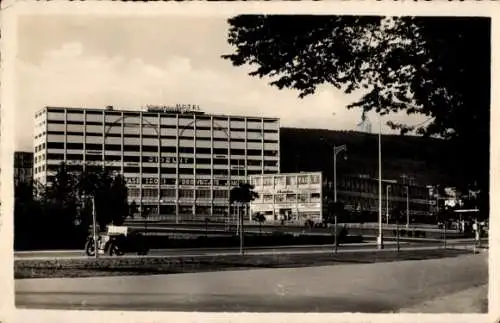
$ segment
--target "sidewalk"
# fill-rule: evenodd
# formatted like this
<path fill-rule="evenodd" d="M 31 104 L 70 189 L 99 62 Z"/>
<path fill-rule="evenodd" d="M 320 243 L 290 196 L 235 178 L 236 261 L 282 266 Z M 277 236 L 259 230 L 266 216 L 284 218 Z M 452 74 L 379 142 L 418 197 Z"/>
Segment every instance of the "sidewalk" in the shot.
<path fill-rule="evenodd" d="M 400 309 L 398 313 L 479 313 L 488 313 L 488 285 L 483 285 L 481 286 L 475 287 L 464 290 L 448 295 L 431 300 L 406 308 Z"/>

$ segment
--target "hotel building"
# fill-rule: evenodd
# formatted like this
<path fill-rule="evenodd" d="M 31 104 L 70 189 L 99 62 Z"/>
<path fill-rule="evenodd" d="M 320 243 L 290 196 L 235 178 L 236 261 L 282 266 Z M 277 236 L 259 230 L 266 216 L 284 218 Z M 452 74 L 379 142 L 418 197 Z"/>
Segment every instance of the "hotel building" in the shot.
<path fill-rule="evenodd" d="M 119 110 L 109 107 L 102 109 L 47 107 L 37 113 L 35 117 L 34 152 L 34 180 L 49 185 L 60 163 L 65 162 L 70 172 L 97 171 L 105 168 L 124 176 L 129 190 L 129 202 L 135 201 L 142 211 L 147 207 L 153 215 L 171 216 L 177 220 L 222 219 L 233 213 L 228 203 L 230 189 L 253 174 L 278 173 L 280 160 L 279 119 L 270 118 L 220 115 L 207 115 L 188 105 L 177 105 L 173 107 L 148 107 L 143 111 Z"/>

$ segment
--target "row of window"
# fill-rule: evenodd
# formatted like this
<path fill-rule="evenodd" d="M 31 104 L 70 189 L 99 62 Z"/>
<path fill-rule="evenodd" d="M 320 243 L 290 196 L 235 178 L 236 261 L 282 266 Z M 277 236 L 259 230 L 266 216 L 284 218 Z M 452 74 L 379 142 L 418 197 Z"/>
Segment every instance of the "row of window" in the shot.
<path fill-rule="evenodd" d="M 137 111 L 119 111 L 79 109 L 71 108 L 63 108 L 51 107 L 46 110 L 49 113 L 59 113 L 64 114 L 65 110 L 68 115 L 83 115 L 84 113 L 87 115 L 95 115 L 102 116 L 103 114 L 107 116 L 128 117 L 138 117 L 141 115 L 145 117 L 150 117 L 157 118 L 160 114 L 164 119 L 167 114 L 155 112 Z M 193 120 L 195 116 L 197 120 L 204 120 L 225 121 L 229 120 L 237 122 L 244 122 L 245 120 L 249 122 L 258 122 L 273 123 L 277 121 L 276 119 L 268 118 L 249 117 L 227 116 L 222 116 L 218 115 L 216 116 L 199 114 L 193 115 L 185 115 L 172 113 L 171 116 L 186 120 Z M 41 111 L 36 113 L 35 117 L 39 117 L 45 113 L 45 111 Z"/>
<path fill-rule="evenodd" d="M 225 127 L 215 124 L 212 126 L 193 125 L 195 124 L 186 125 L 160 124 L 160 129 L 175 129 L 183 131 L 186 130 L 218 130 L 226 132 L 229 131 L 245 131 L 253 133 L 278 133 L 278 129 L 261 128 L 259 123 L 258 128 L 250 127 L 237 127 L 233 125 L 229 127 Z M 47 124 L 54 124 L 84 126 L 84 125 L 93 126 L 100 126 L 105 129 L 116 128 L 121 128 L 122 126 L 125 128 L 140 128 L 141 124 L 140 123 L 120 122 L 112 122 L 92 121 L 87 121 L 79 120 L 75 121 L 71 120 L 63 121 L 65 120 L 49 120 Z M 157 129 L 159 125 L 155 124 L 143 123 L 142 128 L 153 128 Z"/>
<path fill-rule="evenodd" d="M 185 154 L 205 154 L 226 155 L 229 153 L 232 155 L 239 155 L 260 156 L 264 153 L 264 156 L 278 156 L 278 150 L 258 149 L 239 149 L 217 148 L 207 148 L 197 147 L 196 149 L 192 147 L 184 147 L 164 146 L 159 148 L 162 153 L 177 153 L 177 152 Z M 158 146 L 140 145 L 123 145 L 104 144 L 104 150 L 108 151 L 149 152 L 158 152 Z M 66 150 L 82 150 L 84 149 L 98 152 L 103 150 L 103 144 L 92 144 L 88 143 L 84 145 L 83 143 L 66 143 Z M 64 143 L 60 142 L 47 142 L 47 149 L 65 149 Z M 34 149 L 38 152 L 37 148 Z"/>
<path fill-rule="evenodd" d="M 297 175 L 275 176 L 267 176 L 251 178 L 250 183 L 256 186 L 290 186 L 300 185 L 315 184 L 320 184 L 321 179 L 319 174 L 314 174 L 312 175 Z"/>
<path fill-rule="evenodd" d="M 178 193 L 180 199 L 222 199 L 229 199 L 229 190 L 220 190 L 198 189 L 195 190 L 191 189 L 179 189 Z M 133 199 L 138 198 L 142 196 L 142 198 L 163 198 L 174 199 L 177 197 L 177 193 L 176 189 L 160 189 L 160 196 L 158 195 L 159 191 L 158 189 L 143 188 L 142 190 L 135 188 L 129 188 L 128 193 L 129 199 Z"/>
<path fill-rule="evenodd" d="M 365 193 L 370 193 L 374 194 L 378 193 L 378 182 L 373 180 L 364 180 L 359 178 L 353 177 L 348 177 L 340 180 L 338 186 L 338 190 L 348 190 L 346 191 L 354 190 Z M 390 196 L 406 196 L 407 190 L 406 186 L 402 184 L 397 183 L 395 184 L 390 184 L 389 189 L 387 190 Z M 413 197 L 419 197 L 425 199 L 428 194 L 427 188 L 422 187 L 409 186 L 409 195 Z M 384 184 L 384 194 L 386 194 L 386 188 Z"/>
<path fill-rule="evenodd" d="M 368 210 L 373 209 L 378 207 L 379 200 L 376 198 L 368 198 L 352 196 L 340 196 L 339 199 L 343 202 L 351 205 L 358 209 L 363 210 Z M 429 209 L 429 204 L 423 203 L 417 203 L 410 199 L 410 210 L 426 211 L 430 210 Z M 406 202 L 397 202 L 389 200 L 389 208 L 392 209 L 397 207 L 402 210 L 406 210 Z M 382 207 L 385 211 L 387 204 L 383 203 Z"/>
<path fill-rule="evenodd" d="M 193 164 L 197 166 L 202 165 L 228 165 L 230 159 L 224 158 L 216 158 L 212 159 L 208 158 L 202 158 L 180 157 L 179 160 L 179 164 Z M 66 160 L 75 161 L 83 161 L 84 156 L 86 161 L 102 161 L 103 157 L 102 154 L 66 154 Z M 133 156 L 123 155 L 123 163 L 141 163 L 158 163 L 158 158 L 151 156 Z M 262 166 L 262 160 L 247 160 L 245 164 L 245 159 L 231 159 L 230 161 L 232 166 L 237 166 L 244 167 L 245 165 L 250 166 Z M 122 156 L 118 155 L 104 155 L 104 161 L 117 162 L 122 162 Z M 48 153 L 46 158 L 49 160 L 64 160 L 64 154 L 58 153 Z M 177 164 L 177 158 L 173 157 L 163 157 L 159 160 L 161 164 Z M 269 167 L 277 167 L 278 163 L 276 160 L 264 160 L 264 166 Z M 36 157 L 35 158 L 35 162 L 45 160 L 45 155 L 41 155 Z"/>
<path fill-rule="evenodd" d="M 35 146 L 35 152 L 43 151 L 46 147 L 46 144 L 45 143 L 41 143 L 41 144 Z"/>
<path fill-rule="evenodd" d="M 229 170 L 227 169 L 194 168 L 179 168 L 178 173 L 189 175 L 193 174 L 204 175 L 225 176 L 229 176 Z M 132 173 L 136 174 L 140 173 L 147 174 L 158 174 L 158 167 L 142 167 L 142 172 L 140 167 L 131 167 L 127 166 L 123 168 L 123 173 Z M 51 171 L 56 171 L 59 169 L 59 165 L 42 165 L 35 168 L 35 174 L 46 170 Z M 67 165 L 68 171 L 75 172 L 80 172 L 84 169 L 82 165 Z M 161 167 L 161 174 L 177 174 L 177 168 L 165 168 Z M 90 172 L 94 171 L 97 172 L 101 170 L 103 166 L 85 166 L 86 170 Z M 230 172 L 231 175 L 236 176 L 245 174 L 245 170 L 232 169 Z M 112 172 L 121 172 L 122 168 L 117 166 L 106 166 L 106 169 Z M 263 173 L 261 169 L 246 170 L 246 174 L 250 175 Z M 266 172 L 271 172 L 271 170 L 266 170 Z"/>
<path fill-rule="evenodd" d="M 200 136 L 183 136 L 161 135 L 160 138 L 163 139 L 178 139 L 176 138 L 187 140 L 205 141 L 224 142 L 228 141 L 232 142 L 267 143 L 276 143 L 280 142 L 277 140 L 258 138 L 260 139 L 250 139 L 227 137 L 222 137 Z M 47 134 L 52 135 L 68 135 L 84 137 L 84 133 L 82 132 L 47 131 Z M 103 133 L 93 132 L 86 132 L 85 135 L 87 137 L 103 137 Z M 107 138 L 120 138 L 123 136 L 121 134 L 109 133 L 104 136 Z M 141 138 L 140 134 L 124 134 L 123 138 Z M 153 139 L 157 139 L 159 135 L 149 135 L 143 134 L 142 138 Z M 45 131 L 42 133 L 45 134 Z"/>
<path fill-rule="evenodd" d="M 257 203 L 281 203 L 288 202 L 293 203 L 291 202 L 308 203 L 321 202 L 321 194 L 318 192 L 314 192 L 310 193 L 303 193 L 297 194 L 293 193 L 283 194 L 264 194 L 255 201 Z"/>
<path fill-rule="evenodd" d="M 199 168 L 179 168 L 179 175 L 196 175 L 219 176 L 225 177 L 230 175 L 234 177 L 239 176 L 244 176 L 246 172 L 241 170 L 240 171 L 232 169 L 230 174 L 227 169 L 212 169 L 214 170 Z M 34 173 L 37 174 L 45 171 L 46 170 L 54 172 L 58 169 L 57 165 L 42 165 L 34 168 Z M 70 172 L 83 172 L 83 167 L 79 165 L 69 165 L 65 168 Z M 175 168 L 162 168 L 161 175 L 175 175 L 177 173 Z M 134 174 L 140 173 L 139 168 L 129 167 L 124 167 L 123 172 L 125 174 L 129 173 Z M 89 172 L 98 172 L 102 170 L 102 166 L 86 166 L 86 170 Z M 251 175 L 262 174 L 263 171 L 259 169 L 247 169 L 246 175 Z M 142 174 L 158 174 L 158 168 L 150 169 L 146 169 L 142 168 Z M 111 172 L 121 173 L 121 167 L 105 167 Z M 273 169 L 266 169 L 265 173 L 278 173 L 278 168 Z"/>
<path fill-rule="evenodd" d="M 378 184 L 374 183 L 364 183 L 349 182 L 345 183 L 339 183 L 338 190 L 351 191 L 357 191 L 361 193 L 378 194 Z M 393 196 L 404 197 L 407 193 L 405 185 L 399 184 L 398 183 L 396 187 L 393 183 L 388 191 L 383 187 L 383 192 L 384 196 L 388 193 L 390 197 Z M 428 195 L 428 191 L 424 188 L 418 187 L 409 187 L 409 195 L 413 198 L 417 198 L 426 199 Z"/>
<path fill-rule="evenodd" d="M 219 206 L 215 205 L 213 206 L 190 204 L 179 204 L 179 215 L 182 215 L 184 219 L 187 216 L 192 217 L 190 216 L 211 215 L 215 216 L 222 215 L 227 215 L 229 211 L 230 206 Z M 160 214 L 165 215 L 174 215 L 176 212 L 176 205 L 172 203 L 173 204 L 167 205 L 164 204 L 160 205 Z M 150 214 L 157 214 L 158 205 L 151 201 L 142 201 L 142 209 L 150 211 Z M 230 214 L 235 214 L 236 210 L 233 206 L 231 209 Z M 139 206 L 139 201 L 136 201 L 138 206 Z"/>

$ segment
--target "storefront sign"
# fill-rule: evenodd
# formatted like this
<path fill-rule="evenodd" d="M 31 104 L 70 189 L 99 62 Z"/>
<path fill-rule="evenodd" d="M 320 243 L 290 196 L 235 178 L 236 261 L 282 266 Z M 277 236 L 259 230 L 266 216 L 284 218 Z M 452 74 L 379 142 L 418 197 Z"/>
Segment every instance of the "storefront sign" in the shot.
<path fill-rule="evenodd" d="M 176 164 L 177 162 L 177 158 L 175 157 L 161 157 L 160 162 L 168 164 L 168 163 L 172 164 Z M 180 157 L 179 159 L 179 163 L 182 164 L 191 164 L 193 163 L 193 159 L 192 158 Z M 158 163 L 158 157 L 156 156 L 148 156 L 146 160 L 151 163 Z"/>
<path fill-rule="evenodd" d="M 140 182 L 139 177 L 125 177 L 125 182 L 128 186 L 128 184 L 136 185 L 140 185 Z"/>
<path fill-rule="evenodd" d="M 146 107 L 148 112 L 167 113 L 171 112 L 178 113 L 200 112 L 200 107 L 199 105 L 191 104 L 176 104 L 171 106 L 167 105 L 147 105 Z"/>

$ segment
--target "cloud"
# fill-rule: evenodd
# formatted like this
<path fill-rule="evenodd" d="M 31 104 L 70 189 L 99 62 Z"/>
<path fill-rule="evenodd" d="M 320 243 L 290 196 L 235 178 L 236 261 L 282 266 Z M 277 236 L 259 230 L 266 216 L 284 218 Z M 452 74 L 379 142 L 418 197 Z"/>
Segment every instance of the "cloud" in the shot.
<path fill-rule="evenodd" d="M 62 47 L 62 48 L 50 51 L 45 55 L 49 57 L 55 59 L 73 58 L 81 56 L 83 52 L 83 45 L 79 42 L 73 42 L 71 43 L 65 43 Z"/>
<path fill-rule="evenodd" d="M 282 126 L 303 127 L 314 127 L 334 129 L 355 129 L 360 117 L 360 111 L 348 111 L 345 107 L 355 98 L 346 96 L 330 87 L 323 87 L 314 95 L 301 100 L 294 91 L 277 89 L 268 85 L 264 80 L 247 76 L 248 70 L 230 66 L 229 62 L 222 60 L 205 64 L 201 60 L 179 55 L 166 55 L 162 64 L 151 64 L 140 58 L 126 58 L 122 56 L 91 55 L 85 53 L 85 46 L 80 42 L 65 42 L 58 48 L 47 51 L 39 62 L 18 61 L 18 121 L 22 124 L 33 124 L 34 112 L 46 106 L 104 107 L 108 105 L 127 108 L 140 107 L 149 104 L 164 104 L 187 103 L 199 104 L 206 113 L 216 113 L 275 116 L 280 117 Z M 32 136 L 19 126 L 17 144 L 22 149 L 31 149 Z"/>

